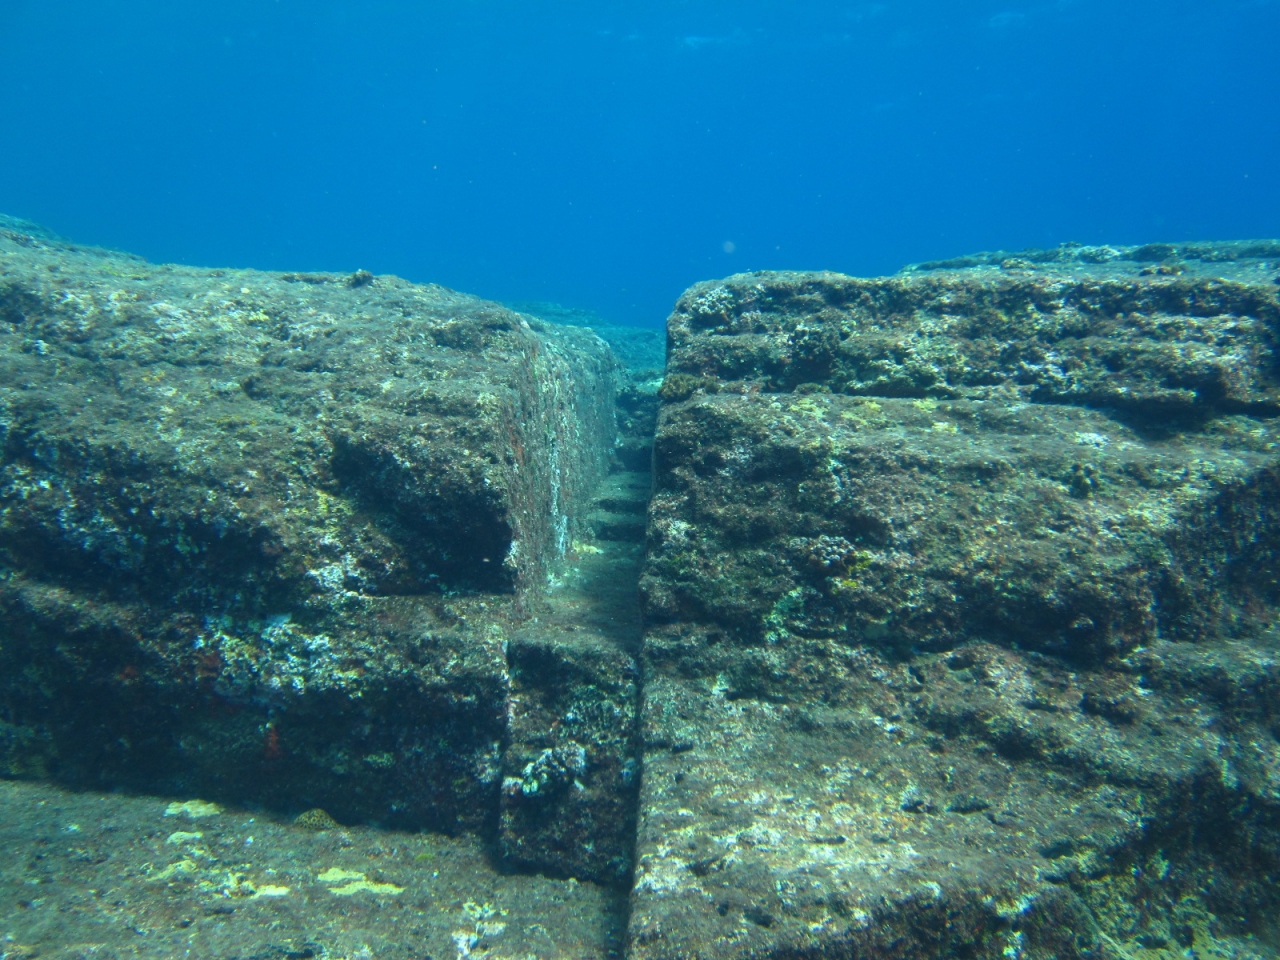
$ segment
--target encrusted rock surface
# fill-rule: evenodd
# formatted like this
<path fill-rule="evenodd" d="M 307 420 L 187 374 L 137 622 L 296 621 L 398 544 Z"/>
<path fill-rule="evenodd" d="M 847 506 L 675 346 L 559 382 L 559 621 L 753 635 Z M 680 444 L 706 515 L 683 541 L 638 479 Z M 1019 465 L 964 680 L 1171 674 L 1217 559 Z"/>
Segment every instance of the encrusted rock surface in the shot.
<path fill-rule="evenodd" d="M 11 222 L 0 233 L 0 763 L 7 774 L 50 775 L 81 786 L 117 786 L 265 804 L 288 812 L 319 806 L 341 821 L 488 831 L 497 821 L 512 681 L 506 643 L 587 529 L 583 516 L 607 470 L 614 438 L 615 360 L 591 332 L 557 327 L 446 289 L 368 275 L 274 274 L 152 265 L 126 255 L 77 247 Z"/>
<path fill-rule="evenodd" d="M 478 839 L 322 824 L 305 827 L 276 822 L 259 812 L 219 808 L 208 802 L 66 790 L 48 784 L 0 780 L 0 919 L 0 955 L 9 960 L 173 960 L 178 957 L 313 960 L 324 958 L 412 960 L 474 956 L 580 960 L 618 956 L 623 922 L 612 890 L 588 884 L 498 871 Z"/>
<path fill-rule="evenodd" d="M 1277 633 L 1280 463 L 1279 243 L 1129 249 L 1076 247 L 923 266 L 875 281 L 830 274 L 750 274 L 691 288 L 669 319 L 669 359 L 656 438 L 645 591 L 644 771 L 631 921 L 631 954 L 638 958 L 1163 956 L 1194 950 L 1238 952 L 1275 935 L 1280 893 L 1280 637 Z"/>
<path fill-rule="evenodd" d="M 514 630 L 509 646 L 512 680 L 510 726 L 506 749 L 499 838 L 506 860 L 524 867 L 625 885 L 632 872 L 635 803 L 640 781 L 637 741 L 640 676 L 637 666 L 640 626 L 636 586 L 640 560 L 640 546 L 602 540 L 600 548 L 584 546 L 572 586 L 555 591 L 545 610 Z"/>
<path fill-rule="evenodd" d="M 632 883 L 627 951 L 637 960 L 853 957 L 1160 960 L 1275 955 L 1280 937 L 1280 258 L 1276 242 L 1090 247 L 975 255 L 868 281 L 832 274 L 747 274 L 691 288 L 670 318 L 666 378 L 656 379 L 651 337 L 613 331 L 633 369 L 625 378 L 598 337 L 446 290 L 367 274 L 272 274 L 164 266 L 71 244 L 32 225 L 0 217 L 0 775 L 260 805 L 324 839 L 357 822 L 478 834 L 500 866 L 607 883 L 606 915 Z M 469 900 L 449 907 L 476 922 L 449 934 L 458 951 L 502 946 L 501 907 Z M 138 913 L 167 916 L 172 890 Z M 563 949 L 590 952 L 576 927 Z M 598 955 L 618 954 L 602 927 Z"/>
<path fill-rule="evenodd" d="M 652 483 L 649 467 L 657 400 L 654 370 L 632 366 L 618 393 L 618 433 L 611 474 L 598 488 L 594 508 L 585 517 L 595 541 L 575 544 L 574 562 L 527 619 L 513 631 L 508 649 L 512 680 L 509 733 L 505 751 L 499 846 L 507 861 L 525 868 L 596 878 L 625 888 L 633 869 L 635 808 L 640 780 L 639 731 L 641 614 L 637 586 L 644 557 L 645 517 Z"/>

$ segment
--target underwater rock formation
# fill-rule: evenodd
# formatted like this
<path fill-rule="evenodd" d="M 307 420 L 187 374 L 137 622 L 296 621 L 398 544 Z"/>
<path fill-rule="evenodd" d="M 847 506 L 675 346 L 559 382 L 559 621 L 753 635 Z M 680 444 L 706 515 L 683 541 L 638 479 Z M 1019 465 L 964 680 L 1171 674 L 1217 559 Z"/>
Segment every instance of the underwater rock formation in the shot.
<path fill-rule="evenodd" d="M 0 774 L 257 804 L 322 834 L 354 821 L 479 835 L 505 866 L 630 888 L 629 953 L 637 960 L 830 957 L 1171 958 L 1194 950 L 1241 957 L 1280 931 L 1280 302 L 1280 243 L 1079 247 L 960 258 L 869 281 L 828 273 L 752 273 L 692 287 L 669 318 L 666 377 L 651 369 L 653 338 L 613 331 L 635 368 L 627 376 L 598 336 L 444 289 L 366 274 L 274 274 L 165 266 L 68 243 L 20 221 L 0 220 Z"/>
<path fill-rule="evenodd" d="M 801 272 L 740 275 L 689 289 L 671 314 L 644 578 L 644 771 L 631 921 L 632 956 L 642 958 L 1127 956 L 1128 949 L 1203 946 L 1218 935 L 1272 935 L 1280 906 L 1280 361 L 1279 243 L 1161 249 L 1075 248 L 923 266 L 875 281 Z"/>
<path fill-rule="evenodd" d="M 0 756 L 3 773 L 54 776 L 72 784 L 194 794 L 293 811 L 319 807 L 338 819 L 452 831 L 485 829 L 497 819 L 512 684 L 507 642 L 583 532 L 595 489 L 607 471 L 614 438 L 615 360 L 591 331 L 552 326 L 452 290 L 370 275 L 280 274 L 153 265 L 126 255 L 77 247 L 11 222 L 0 228 Z M 594 862 L 579 856 L 574 866 L 587 877 Z"/>

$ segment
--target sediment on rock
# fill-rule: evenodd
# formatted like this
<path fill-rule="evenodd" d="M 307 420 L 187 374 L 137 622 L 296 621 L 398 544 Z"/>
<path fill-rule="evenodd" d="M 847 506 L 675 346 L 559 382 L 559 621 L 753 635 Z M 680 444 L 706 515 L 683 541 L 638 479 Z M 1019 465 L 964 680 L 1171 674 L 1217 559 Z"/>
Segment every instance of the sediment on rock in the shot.
<path fill-rule="evenodd" d="M 512 684 L 507 642 L 590 530 L 584 518 L 608 469 L 615 439 L 616 364 L 607 346 L 588 330 L 559 327 L 444 288 L 367 274 L 280 274 L 153 265 L 126 255 L 84 248 L 7 221 L 0 232 L 0 763 L 8 775 L 49 775 L 74 784 L 190 794 L 290 811 L 321 807 L 340 820 L 445 830 L 490 830 L 497 821 Z"/>
<path fill-rule="evenodd" d="M 1224 949 L 1233 937 L 1272 936 L 1280 867 L 1280 735 L 1273 695 L 1280 661 L 1274 569 L 1280 535 L 1271 506 L 1280 448 L 1278 245 L 1174 246 L 1159 257 L 1146 248 L 1072 248 L 927 265 L 874 281 L 829 274 L 749 274 L 697 285 L 679 300 L 668 326 L 670 353 L 657 432 L 645 575 L 645 758 L 631 924 L 633 957 L 1116 956 L 1165 944 Z"/>

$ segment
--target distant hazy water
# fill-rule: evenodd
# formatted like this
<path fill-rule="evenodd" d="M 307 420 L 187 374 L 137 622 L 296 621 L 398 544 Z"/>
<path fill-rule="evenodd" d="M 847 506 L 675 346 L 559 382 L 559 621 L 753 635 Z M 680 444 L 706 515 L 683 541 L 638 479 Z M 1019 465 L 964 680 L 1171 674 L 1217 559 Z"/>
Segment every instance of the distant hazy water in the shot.
<path fill-rule="evenodd" d="M 283 269 L 367 269 L 435 281 L 503 300 L 555 301 L 593 310 L 617 322 L 658 323 L 689 282 L 744 269 L 786 267 L 881 273 L 906 263 L 978 250 L 1076 241 L 1117 242 L 1280 235 L 1280 4 L 1272 0 L 1054 0 L 846 2 L 687 0 L 612 2 L 233 0 L 175 3 L 84 0 L 0 0 L 0 211 L 40 222 L 61 234 L 166 260 Z"/>

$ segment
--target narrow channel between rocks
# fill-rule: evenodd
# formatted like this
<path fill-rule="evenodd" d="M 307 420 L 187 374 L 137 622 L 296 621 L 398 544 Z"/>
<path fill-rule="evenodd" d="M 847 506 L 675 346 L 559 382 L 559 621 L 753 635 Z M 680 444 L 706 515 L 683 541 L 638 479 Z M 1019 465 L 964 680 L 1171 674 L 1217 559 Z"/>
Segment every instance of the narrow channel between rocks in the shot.
<path fill-rule="evenodd" d="M 512 309 L 442 288 L 369 275 L 195 269 L 74 245 L 23 222 L 0 219 L 0 850 L 0 956 L 574 958 L 1103 960 L 1273 957 L 1280 930 L 1280 422 L 1278 243 L 1159 244 L 979 254 L 867 280 L 828 273 L 749 273 L 691 287 L 660 334 L 596 326 L 549 304 Z"/>

